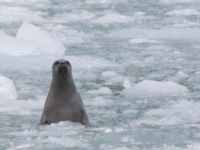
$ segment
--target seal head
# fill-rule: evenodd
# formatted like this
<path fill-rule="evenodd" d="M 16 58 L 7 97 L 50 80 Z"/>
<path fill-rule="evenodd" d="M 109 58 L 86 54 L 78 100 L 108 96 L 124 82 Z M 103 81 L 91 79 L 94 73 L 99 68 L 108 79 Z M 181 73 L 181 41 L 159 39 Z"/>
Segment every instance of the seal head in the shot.
<path fill-rule="evenodd" d="M 71 65 L 69 61 L 62 59 L 60 60 L 58 60 L 53 63 L 53 69 L 52 67 L 53 72 L 53 76 L 56 77 L 58 76 L 56 75 L 60 76 L 58 75 L 63 75 L 64 78 L 64 76 L 67 77 L 68 75 L 72 75 L 71 74 L 72 69 L 71 71 Z"/>

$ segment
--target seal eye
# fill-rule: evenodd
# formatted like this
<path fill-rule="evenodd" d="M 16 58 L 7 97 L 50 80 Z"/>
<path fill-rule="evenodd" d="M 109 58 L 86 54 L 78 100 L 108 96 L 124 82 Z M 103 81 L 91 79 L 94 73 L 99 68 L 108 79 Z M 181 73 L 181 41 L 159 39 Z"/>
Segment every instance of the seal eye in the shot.
<path fill-rule="evenodd" d="M 65 64 L 70 65 L 69 61 L 65 61 Z"/>
<path fill-rule="evenodd" d="M 60 64 L 59 63 L 59 61 L 57 61 L 53 64 L 56 65 Z"/>

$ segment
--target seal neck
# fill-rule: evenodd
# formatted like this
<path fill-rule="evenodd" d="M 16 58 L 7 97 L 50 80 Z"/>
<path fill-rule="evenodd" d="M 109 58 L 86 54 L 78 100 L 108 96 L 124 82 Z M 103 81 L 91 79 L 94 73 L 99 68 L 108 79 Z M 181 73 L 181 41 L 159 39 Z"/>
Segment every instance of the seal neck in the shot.
<path fill-rule="evenodd" d="M 55 77 L 54 75 L 53 80 L 51 84 L 51 90 L 53 90 L 57 92 L 65 92 L 66 94 L 66 91 L 69 95 L 70 93 L 73 94 L 76 90 L 76 89 L 72 76 L 57 76 Z"/>

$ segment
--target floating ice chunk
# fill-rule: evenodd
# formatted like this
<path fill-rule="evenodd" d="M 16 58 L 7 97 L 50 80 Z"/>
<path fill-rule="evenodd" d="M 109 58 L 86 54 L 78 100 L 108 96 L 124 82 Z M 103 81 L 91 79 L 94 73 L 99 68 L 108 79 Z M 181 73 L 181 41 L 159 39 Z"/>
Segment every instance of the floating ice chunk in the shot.
<path fill-rule="evenodd" d="M 104 131 L 106 133 L 111 133 L 112 131 L 113 130 L 109 128 Z"/>
<path fill-rule="evenodd" d="M 49 1 L 47 0 L 29 0 L 27 4 L 27 0 L 17 0 L 19 1 L 13 0 L 0 0 L 1 1 L 8 3 L 14 4 L 12 3 L 18 4 L 22 4 L 26 3 L 26 5 L 32 4 L 35 3 L 33 4 L 40 2 L 40 3 L 47 2 Z"/>
<path fill-rule="evenodd" d="M 92 98 L 94 99 L 87 104 L 87 105 L 96 106 L 107 106 L 113 104 L 113 101 L 111 100 L 105 99 L 104 97 L 100 96 L 98 97 Z"/>
<path fill-rule="evenodd" d="M 99 146 L 100 150 L 103 150 L 114 149 L 114 147 L 112 145 L 102 144 Z"/>
<path fill-rule="evenodd" d="M 182 79 L 184 79 L 188 77 L 189 75 L 181 71 L 179 71 L 178 73 L 177 71 L 177 75 L 176 73 L 177 77 L 178 77 Z"/>
<path fill-rule="evenodd" d="M 132 27 L 134 28 L 125 29 L 121 29 L 117 31 L 114 31 L 109 34 L 108 35 L 109 38 L 125 38 L 123 39 L 132 38 L 138 38 L 155 39 L 168 39 L 172 40 L 176 39 L 177 40 L 184 39 L 198 41 L 196 40 L 200 38 L 200 30 L 195 28 L 183 28 L 185 29 L 179 28 L 168 28 L 156 29 L 152 29 L 138 28 Z"/>
<path fill-rule="evenodd" d="M 68 55 L 70 56 L 65 57 L 65 59 L 69 60 L 71 63 L 73 67 L 74 65 L 75 69 L 85 69 L 83 70 L 87 69 L 102 68 L 116 67 L 119 65 L 114 63 L 113 62 L 103 58 L 97 57 L 86 55 L 75 57 L 77 56 Z"/>
<path fill-rule="evenodd" d="M 137 16 L 142 16 L 146 15 L 146 13 L 141 11 L 137 11 L 139 12 L 135 12 L 134 15 Z"/>
<path fill-rule="evenodd" d="M 178 102 L 174 102 L 171 106 L 167 105 L 167 107 L 157 109 L 153 109 L 146 112 L 143 119 L 138 121 L 139 124 L 164 125 L 175 125 L 191 123 L 196 123 L 200 121 L 200 104 L 192 101 L 182 100 Z"/>
<path fill-rule="evenodd" d="M 200 143 L 193 143 L 192 145 L 188 145 L 188 150 L 199 150 L 200 148 Z"/>
<path fill-rule="evenodd" d="M 15 100 L 11 101 L 8 101 L 10 102 L 4 101 L 4 104 L 3 102 L 1 106 L 0 104 L 0 112 L 12 114 L 25 115 L 29 115 L 33 114 L 33 111 L 36 110 L 41 110 L 44 104 L 42 103 L 45 103 L 41 100 Z"/>
<path fill-rule="evenodd" d="M 33 144 L 23 144 L 15 147 L 17 148 L 15 149 L 27 149 L 35 145 Z"/>
<path fill-rule="evenodd" d="M 147 39 L 141 38 L 138 38 L 134 39 L 130 39 L 129 42 L 134 44 L 138 44 L 151 43 L 158 43 L 158 41 Z"/>
<path fill-rule="evenodd" d="M 122 93 L 127 97 L 131 98 L 136 97 L 142 97 L 146 98 L 151 97 L 184 97 L 189 95 L 189 92 L 187 88 L 174 82 L 170 81 L 164 81 L 162 82 L 149 80 L 145 80 L 139 83 L 134 86 L 124 90 Z"/>
<path fill-rule="evenodd" d="M 164 4 L 168 4 L 181 3 L 186 3 L 197 2 L 200 0 L 159 0 L 162 1 L 160 2 Z"/>
<path fill-rule="evenodd" d="M 51 36 L 48 32 L 44 31 L 38 27 L 35 26 L 29 23 L 23 23 L 18 32 L 16 36 L 16 38 L 8 35 L 2 32 L 0 32 L 0 53 L 17 56 L 22 55 L 30 55 L 49 54 L 57 54 L 59 55 L 64 53 L 65 49 L 65 47 L 57 40 L 52 37 Z"/>
<path fill-rule="evenodd" d="M 166 15 L 171 16 L 188 16 L 195 15 L 199 15 L 199 12 L 197 10 L 193 9 L 181 9 L 179 10 L 174 10 L 166 13 Z"/>
<path fill-rule="evenodd" d="M 110 4 L 115 3 L 126 2 L 126 0 L 116 0 L 118 1 L 114 0 L 87 0 L 86 3 L 91 4 Z"/>
<path fill-rule="evenodd" d="M 179 28 L 184 28 L 182 27 L 186 28 L 190 27 L 194 27 L 198 26 L 198 23 L 191 21 L 187 21 L 185 20 L 184 22 L 180 23 L 176 23 L 170 26 L 172 27 Z"/>
<path fill-rule="evenodd" d="M 105 25 L 109 25 L 115 23 L 125 23 L 130 22 L 134 19 L 132 17 L 118 14 L 116 13 L 108 13 L 110 14 L 106 14 L 106 15 L 93 20 L 94 23 Z"/>
<path fill-rule="evenodd" d="M 196 149 L 190 149 L 176 146 L 173 146 L 165 144 L 163 146 L 155 149 L 153 150 L 198 150 Z"/>
<path fill-rule="evenodd" d="M 38 52 L 40 53 L 46 53 L 50 54 L 57 53 L 63 54 L 65 50 L 65 47 L 56 39 L 52 37 L 49 33 L 30 23 L 26 22 L 24 23 L 23 23 L 17 33 L 16 38 L 25 41 L 23 42 L 28 42 L 32 44 L 37 46 L 38 48 L 38 50 L 36 48 L 35 51 L 40 51 Z"/>
<path fill-rule="evenodd" d="M 79 140 L 79 141 L 76 139 L 71 138 L 67 137 L 63 137 L 59 138 L 55 137 L 49 137 L 48 140 L 52 143 L 54 143 L 63 147 L 68 148 L 74 148 L 79 147 L 83 148 L 84 147 L 88 147 L 88 144 L 83 141 Z"/>
<path fill-rule="evenodd" d="M 73 21 L 86 20 L 93 18 L 95 15 L 92 13 L 87 11 L 83 11 L 81 12 L 80 12 L 72 14 L 68 14 L 68 18 L 66 18 L 70 21 Z"/>
<path fill-rule="evenodd" d="M 173 81 L 182 81 L 188 78 L 190 76 L 184 72 L 180 71 L 178 71 L 175 75 L 175 76 L 171 78 Z"/>
<path fill-rule="evenodd" d="M 110 78 L 118 75 L 117 74 L 117 73 L 113 71 L 106 71 L 102 73 L 102 76 L 106 78 Z"/>
<path fill-rule="evenodd" d="M 80 13 L 84 13 L 81 11 L 75 11 L 77 18 L 75 17 L 77 20 L 68 20 L 69 18 L 69 16 L 61 15 L 63 14 L 58 14 L 53 18 L 50 21 L 51 23 L 44 27 L 47 29 L 53 32 L 51 33 L 54 34 L 55 34 L 57 38 L 61 39 L 63 44 L 68 45 L 73 45 L 73 47 L 75 43 L 81 43 L 86 42 L 86 41 L 91 39 L 94 35 L 90 33 L 86 33 L 82 31 L 73 29 L 64 25 L 63 26 L 63 22 L 65 25 L 66 21 L 81 21 L 86 18 L 89 19 L 89 17 L 93 17 L 91 15 L 86 17 L 86 15 L 85 13 L 85 18 L 80 18 L 83 17 Z M 52 30 L 52 28 L 55 30 L 52 31 Z M 56 27 L 55 25 L 56 22 Z M 84 12 L 86 13 L 88 12 Z M 90 13 L 89 11 L 88 13 Z M 70 15 L 69 13 L 68 15 Z M 79 19 L 78 17 L 79 15 Z"/>
<path fill-rule="evenodd" d="M 12 81 L 6 77 L 2 76 L 0 76 L 0 103 L 3 102 L 5 102 L 7 100 L 16 100 L 17 98 L 17 93 L 14 85 Z"/>
<path fill-rule="evenodd" d="M 2 32 L 0 32 L 0 53 L 11 55 L 25 55 L 32 54 L 34 51 L 34 46 L 30 44 L 27 44 L 27 43 L 15 38 L 15 37 L 8 36 L 8 35 Z"/>
<path fill-rule="evenodd" d="M 119 147 L 117 148 L 113 149 L 115 150 L 131 150 L 129 148 L 125 147 Z"/>
<path fill-rule="evenodd" d="M 118 75 L 118 76 L 113 77 L 106 82 L 108 82 L 118 84 L 123 84 L 124 87 L 124 80 L 125 80 L 123 76 Z"/>
<path fill-rule="evenodd" d="M 38 11 L 36 12 L 32 11 L 29 9 L 23 7 L 13 6 L 2 6 L 4 5 L 0 6 L 0 22 L 15 22 L 32 21 L 39 22 L 44 21 L 43 15 L 44 15 L 43 13 Z"/>
<path fill-rule="evenodd" d="M 104 94 L 112 94 L 112 91 L 107 87 L 102 87 L 96 90 L 87 91 L 89 92 L 87 93 L 94 94 L 101 94 L 99 95 Z"/>
<path fill-rule="evenodd" d="M 130 83 L 129 79 L 125 78 L 124 81 L 123 86 L 126 88 L 130 88 L 131 87 L 131 83 Z"/>
<path fill-rule="evenodd" d="M 56 15 L 53 19 L 53 21 L 61 23 L 66 23 L 66 21 L 77 21 L 88 20 L 94 17 L 95 15 L 92 13 L 84 10 L 82 11 L 77 11 L 72 13 L 66 12 L 68 13 L 60 14 Z"/>
<path fill-rule="evenodd" d="M 113 71 L 106 71 L 102 73 L 102 77 L 105 79 L 107 84 L 111 84 L 111 85 L 115 83 L 116 84 L 120 84 L 120 86 L 123 85 L 123 87 L 127 88 L 131 86 L 131 84 L 128 78 L 121 75 Z"/>

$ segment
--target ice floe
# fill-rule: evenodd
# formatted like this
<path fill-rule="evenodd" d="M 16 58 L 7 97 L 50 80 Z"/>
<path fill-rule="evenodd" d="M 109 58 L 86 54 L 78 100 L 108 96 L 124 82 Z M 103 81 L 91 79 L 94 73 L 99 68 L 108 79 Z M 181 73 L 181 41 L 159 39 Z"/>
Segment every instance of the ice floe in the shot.
<path fill-rule="evenodd" d="M 95 18 L 95 14 L 92 13 L 88 11 L 84 10 L 82 11 L 77 11 L 69 13 L 70 12 L 65 13 L 61 15 L 60 14 L 55 16 L 53 19 L 53 21 L 59 23 L 57 22 L 62 23 L 71 22 L 80 21 L 92 19 L 94 16 Z"/>
<path fill-rule="evenodd" d="M 0 22 L 4 23 L 7 22 L 15 22 L 32 21 L 37 22 L 44 21 L 44 17 L 43 19 L 44 13 L 40 12 L 41 11 L 36 12 L 32 11 L 31 10 L 24 7 L 18 6 L 12 6 L 14 7 L 10 6 L 9 7 L 7 6 L 2 6 L 4 5 L 0 6 Z"/>
<path fill-rule="evenodd" d="M 22 24 L 17 33 L 16 38 L 21 40 L 25 42 L 32 43 L 33 45 L 37 45 L 38 49 L 40 49 L 39 53 L 46 53 L 50 54 L 59 53 L 64 53 L 65 49 L 65 48 L 59 40 L 53 37 L 46 31 L 45 31 L 38 27 L 30 23 L 26 22 Z"/>
<path fill-rule="evenodd" d="M 183 81 L 187 79 L 188 77 L 189 79 L 189 75 L 186 73 L 182 71 L 178 71 L 171 79 L 171 80 L 176 81 Z"/>
<path fill-rule="evenodd" d="M 13 81 L 6 77 L 0 75 L 0 100 L 1 98 L 0 103 L 4 102 L 8 100 L 16 100 L 17 98 L 17 94 L 15 86 L 13 82 Z"/>
<path fill-rule="evenodd" d="M 196 102 L 193 101 L 181 100 L 177 102 L 173 102 L 172 104 L 165 106 L 164 106 L 161 108 L 156 109 L 152 109 L 146 112 L 144 115 L 143 119 L 137 121 L 137 124 L 142 124 L 161 125 L 163 126 L 172 125 L 186 124 L 193 123 L 198 123 L 200 120 L 200 104 Z"/>
<path fill-rule="evenodd" d="M 27 2 L 26 0 L 17 0 L 19 1 L 13 0 L 0 0 L 0 2 L 11 3 L 19 4 L 23 4 L 26 3 L 27 5 L 26 1 Z M 40 3 L 44 2 L 48 2 L 48 0 L 29 0 L 28 3 L 28 4 L 31 3 L 31 4 L 40 2 Z"/>
<path fill-rule="evenodd" d="M 196 2 L 200 2 L 199 0 L 160 0 L 161 3 L 165 4 L 169 4 L 182 3 L 187 3 Z"/>
<path fill-rule="evenodd" d="M 42 108 L 44 104 L 44 100 L 16 100 L 16 99 L 12 101 L 7 102 L 9 101 L 4 101 L 4 103 L 2 103 L 0 107 L 0 111 L 1 113 L 10 114 L 25 115 L 32 115 L 38 112 L 38 110 L 42 110 Z"/>
<path fill-rule="evenodd" d="M 178 10 L 174 10 L 166 13 L 167 16 L 190 16 L 199 15 L 199 12 L 197 10 L 193 9 L 180 9 Z"/>
<path fill-rule="evenodd" d="M 111 78 L 119 75 L 115 72 L 113 71 L 106 71 L 102 73 L 102 76 L 106 78 Z"/>
<path fill-rule="evenodd" d="M 124 95 L 129 98 L 140 97 L 144 98 L 157 97 L 185 97 L 189 95 L 189 90 L 185 87 L 184 86 L 171 81 L 159 81 L 145 80 L 141 82 L 132 87 L 126 89 L 122 92 L 123 94 Z"/>
<path fill-rule="evenodd" d="M 119 14 L 115 13 L 107 13 L 107 14 L 98 18 L 93 20 L 93 23 L 104 25 L 110 25 L 114 23 L 127 23 L 132 21 L 133 19 L 132 17 Z"/>
<path fill-rule="evenodd" d="M 103 107 L 113 104 L 113 101 L 105 98 L 102 96 L 99 96 L 95 97 L 92 99 L 93 100 L 85 103 L 86 104 L 89 106 L 95 106 L 99 107 L 102 106 Z M 104 93 L 103 95 L 105 95 Z"/>
<path fill-rule="evenodd" d="M 18 31 L 16 35 L 16 37 L 10 36 L 2 32 L 0 34 L 0 41 L 1 39 L 0 48 L 0 53 L 17 56 L 22 55 L 30 55 L 49 54 L 63 54 L 65 50 L 65 48 L 57 39 L 52 37 L 48 32 L 43 30 L 36 26 L 30 23 L 25 22 L 25 23 L 22 24 Z"/>
<path fill-rule="evenodd" d="M 122 29 L 117 31 L 112 32 L 107 36 L 110 38 L 121 38 L 128 39 L 126 38 L 133 39 L 150 39 L 155 40 L 160 39 L 179 40 L 183 40 L 187 39 L 188 40 L 197 41 L 200 37 L 200 29 L 196 28 L 190 28 L 190 27 L 182 29 L 183 28 L 171 28 L 153 29 L 149 29 L 133 27 L 133 28 L 126 29 Z"/>
<path fill-rule="evenodd" d="M 117 3 L 126 2 L 126 0 L 117 0 L 119 1 L 113 0 L 86 0 L 86 3 L 91 4 L 110 4 Z"/>
<path fill-rule="evenodd" d="M 133 39 L 130 39 L 129 42 L 133 44 L 138 44 L 151 43 L 160 43 L 158 41 L 149 39 L 141 38 L 137 38 Z"/>
<path fill-rule="evenodd" d="M 107 94 L 112 94 L 112 91 L 107 87 L 102 87 L 96 90 L 95 90 L 88 91 L 88 93 L 93 94 L 100 94 L 98 95 L 104 94 L 102 95 Z"/>
<path fill-rule="evenodd" d="M 130 88 L 131 87 L 131 83 L 128 78 L 125 78 L 123 84 L 124 87 L 126 88 Z"/>
<path fill-rule="evenodd" d="M 105 68 L 116 67 L 119 65 L 109 60 L 99 57 L 91 56 L 87 55 L 77 56 L 79 57 L 71 55 L 70 55 L 68 56 L 63 57 L 68 60 L 73 64 L 71 65 L 75 67 L 73 68 L 85 69 L 85 70 L 97 68 Z"/>
<path fill-rule="evenodd" d="M 87 147 L 88 147 L 88 145 L 84 139 L 81 141 L 80 139 L 79 141 L 76 139 L 75 139 L 68 137 L 61 138 L 53 137 L 48 137 L 47 141 L 48 139 L 48 143 L 49 142 L 59 145 L 66 148 L 75 148 L 82 147 L 80 148 Z"/>

